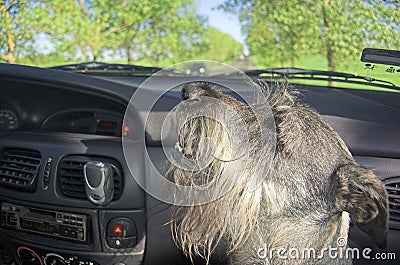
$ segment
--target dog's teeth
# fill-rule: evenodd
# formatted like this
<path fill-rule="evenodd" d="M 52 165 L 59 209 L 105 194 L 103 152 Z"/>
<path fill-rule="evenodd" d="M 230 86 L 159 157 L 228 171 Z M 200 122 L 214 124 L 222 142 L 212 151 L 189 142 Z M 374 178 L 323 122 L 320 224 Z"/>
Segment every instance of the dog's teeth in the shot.
<path fill-rule="evenodd" d="M 175 147 L 175 149 L 181 153 L 183 153 L 183 149 L 179 142 L 176 142 Z"/>

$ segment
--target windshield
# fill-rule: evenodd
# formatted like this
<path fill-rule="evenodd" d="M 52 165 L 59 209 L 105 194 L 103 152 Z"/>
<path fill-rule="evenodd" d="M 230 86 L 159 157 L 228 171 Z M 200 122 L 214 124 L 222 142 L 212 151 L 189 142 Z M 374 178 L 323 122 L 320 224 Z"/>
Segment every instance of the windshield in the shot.
<path fill-rule="evenodd" d="M 333 72 L 344 73 L 376 79 L 389 86 L 400 86 L 400 66 L 359 60 L 364 48 L 375 48 L 400 51 L 400 2 L 388 0 L 320 0 L 316 1 L 302 0 L 273 1 L 269 0 L 223 0 L 211 1 L 203 0 L 153 1 L 121 0 L 117 1 L 61 0 L 39 1 L 6 0 L 0 2 L 0 62 L 45 67 L 70 65 L 56 69 L 83 72 L 87 73 L 91 71 L 121 73 L 152 74 L 160 69 L 174 64 L 196 60 L 189 68 L 173 70 L 170 74 L 202 75 L 222 74 L 202 60 L 208 60 L 225 63 L 244 71 L 260 69 L 291 69 L 316 70 L 331 78 Z M 295 77 L 297 83 L 310 83 L 310 79 Z M 121 65 L 146 66 L 139 68 L 128 68 Z M 330 85 L 337 86 L 337 82 L 328 81 Z M 322 80 L 314 80 L 314 84 L 321 84 Z M 106 67 L 101 63 L 115 64 Z"/>

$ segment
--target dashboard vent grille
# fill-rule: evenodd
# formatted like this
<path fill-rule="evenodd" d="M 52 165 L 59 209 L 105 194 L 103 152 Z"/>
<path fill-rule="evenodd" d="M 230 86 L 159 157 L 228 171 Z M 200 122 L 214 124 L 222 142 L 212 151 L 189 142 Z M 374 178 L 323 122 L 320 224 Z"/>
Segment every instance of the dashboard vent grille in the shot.
<path fill-rule="evenodd" d="M 86 163 L 90 161 L 98 161 L 107 162 L 111 164 L 113 169 L 114 189 L 114 195 L 113 200 L 119 199 L 122 193 L 122 189 L 123 185 L 121 169 L 118 162 L 112 159 L 103 157 L 93 156 L 72 155 L 66 157 L 62 159 L 59 165 L 58 173 L 58 177 L 60 190 L 63 195 L 67 197 L 78 199 L 87 199 L 86 195 L 84 183 L 84 175 L 83 168 Z"/>
<path fill-rule="evenodd" d="M 389 208 L 390 218 L 391 220 L 400 222 L 400 177 L 394 177 L 385 180 L 385 184 L 388 195 L 389 201 Z"/>
<path fill-rule="evenodd" d="M 39 172 L 41 161 L 41 154 L 37 151 L 27 149 L 11 148 L 6 148 L 8 149 L 3 149 L 0 155 L 0 185 L 20 190 L 32 192 L 35 190 L 37 177 Z"/>

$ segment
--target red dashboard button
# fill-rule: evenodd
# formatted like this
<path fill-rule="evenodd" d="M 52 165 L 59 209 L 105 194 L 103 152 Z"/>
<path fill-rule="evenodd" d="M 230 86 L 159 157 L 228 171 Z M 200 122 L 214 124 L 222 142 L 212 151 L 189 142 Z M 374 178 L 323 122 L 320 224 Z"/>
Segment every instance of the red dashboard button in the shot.
<path fill-rule="evenodd" d="M 113 233 L 115 236 L 119 236 L 123 234 L 123 227 L 119 224 L 115 224 L 113 227 Z"/>

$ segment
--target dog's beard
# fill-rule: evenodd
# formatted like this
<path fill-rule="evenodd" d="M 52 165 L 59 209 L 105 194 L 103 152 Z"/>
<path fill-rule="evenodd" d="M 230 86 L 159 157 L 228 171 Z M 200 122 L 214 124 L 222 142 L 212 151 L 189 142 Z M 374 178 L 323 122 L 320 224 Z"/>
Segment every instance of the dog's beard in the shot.
<path fill-rule="evenodd" d="M 237 160 L 243 155 L 234 148 L 229 134 L 221 123 L 215 119 L 208 117 L 197 117 L 192 119 L 178 121 L 178 144 L 182 157 L 195 161 L 202 160 L 206 156 L 212 154 L 212 162 L 200 170 L 185 170 L 170 163 L 167 169 L 166 177 L 177 184 L 197 188 L 209 188 L 210 197 L 219 198 L 209 203 L 187 207 L 177 207 L 172 225 L 176 242 L 191 259 L 195 254 L 208 260 L 211 253 L 224 236 L 230 244 L 229 249 L 233 251 L 256 229 L 261 199 L 262 187 L 251 191 L 250 184 L 255 172 L 250 158 L 243 167 L 237 167 L 226 174 L 230 163 Z M 210 142 L 204 139 L 210 139 L 215 146 L 210 148 Z M 214 186 L 207 186 L 216 182 Z"/>
<path fill-rule="evenodd" d="M 180 149 L 182 161 L 175 161 L 180 164 L 185 160 L 192 164 L 191 170 L 183 165 L 183 168 L 177 169 L 176 168 L 173 181 L 177 184 L 185 186 L 200 187 L 208 184 L 214 180 L 218 179 L 224 171 L 226 165 L 225 161 L 230 161 L 233 157 L 229 136 L 221 124 L 215 119 L 208 117 L 198 117 L 192 119 L 186 120 L 180 123 L 178 134 L 178 144 Z"/>

